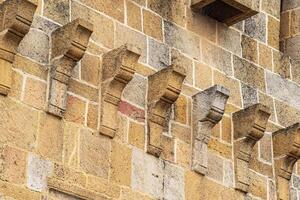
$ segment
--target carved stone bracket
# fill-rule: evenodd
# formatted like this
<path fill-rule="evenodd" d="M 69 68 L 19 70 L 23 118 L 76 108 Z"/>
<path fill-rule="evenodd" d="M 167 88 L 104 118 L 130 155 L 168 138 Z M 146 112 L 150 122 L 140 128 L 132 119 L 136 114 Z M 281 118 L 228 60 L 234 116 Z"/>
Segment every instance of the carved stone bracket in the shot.
<path fill-rule="evenodd" d="M 274 164 L 276 181 L 277 189 L 277 196 L 278 200 L 282 200 L 289 199 L 289 184 L 293 170 L 294 165 L 300 157 L 300 124 L 297 123 L 293 125 L 284 129 L 279 130 L 273 133 L 272 138 L 273 136 L 273 142 Z"/>
<path fill-rule="evenodd" d="M 52 42 L 51 68 L 50 79 L 49 101 L 48 108 L 48 112 L 52 114 L 57 116 L 62 117 L 66 109 L 66 105 L 67 89 L 72 70 L 76 64 L 83 56 L 87 47 L 89 39 L 92 33 L 93 25 L 90 23 L 81 19 L 77 19 L 61 27 L 56 30 L 51 34 Z"/>
<path fill-rule="evenodd" d="M 113 138 L 115 135 L 118 126 L 117 117 L 118 108 L 121 98 L 122 93 L 127 84 L 131 81 L 135 72 L 135 69 L 138 63 L 139 58 L 141 54 L 141 50 L 132 46 L 124 45 L 103 55 L 102 75 L 101 94 L 101 108 L 100 129 L 100 133 Z"/>
<path fill-rule="evenodd" d="M 229 90 L 219 85 L 216 85 L 193 96 L 193 141 L 192 164 L 192 169 L 198 173 L 205 175 L 207 171 L 207 145 L 210 139 L 211 131 L 214 126 L 222 119 L 225 109 L 226 103 L 229 97 Z"/>
<path fill-rule="evenodd" d="M 181 90 L 182 84 L 186 76 L 186 69 L 181 66 L 177 65 L 172 65 L 148 77 L 148 88 L 147 105 L 148 121 L 147 119 L 148 126 L 148 130 L 147 134 L 148 138 L 147 152 L 156 156 L 160 156 L 163 150 L 163 143 L 170 142 L 170 137 L 163 135 L 163 132 L 168 132 L 168 123 L 170 118 L 171 112 L 171 108 L 172 104 L 176 101 L 180 94 Z"/>
<path fill-rule="evenodd" d="M 228 25 L 232 25 L 239 22 L 244 20 L 258 13 L 259 11 L 259 1 L 255 0 L 192 0 L 191 7 L 195 12 L 200 12 L 213 18 Z"/>
<path fill-rule="evenodd" d="M 12 65 L 16 52 L 18 46 L 21 41 L 28 32 L 30 28 L 37 5 L 27 0 L 7 0 L 0 4 L 0 18 L 1 22 L 0 29 L 0 87 L 0 94 L 7 95 L 10 90 L 11 86 Z"/>
<path fill-rule="evenodd" d="M 235 175 L 235 179 L 236 189 L 240 190 L 244 192 L 248 192 L 249 184 L 249 168 L 250 168 L 249 164 L 254 145 L 263 137 L 267 124 L 270 113 L 269 109 L 265 106 L 261 104 L 256 104 L 249 107 L 239 111 L 233 114 L 234 141 L 234 157 Z"/>

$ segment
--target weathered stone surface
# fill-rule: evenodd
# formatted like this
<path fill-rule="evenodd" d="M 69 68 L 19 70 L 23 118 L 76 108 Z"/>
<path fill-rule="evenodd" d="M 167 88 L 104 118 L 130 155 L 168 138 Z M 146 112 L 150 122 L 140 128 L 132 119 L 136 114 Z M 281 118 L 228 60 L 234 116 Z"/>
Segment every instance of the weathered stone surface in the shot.
<path fill-rule="evenodd" d="M 271 48 L 270 48 L 267 46 L 263 44 L 259 44 L 259 63 L 261 67 L 262 65 L 262 67 L 271 71 L 272 71 L 272 52 Z"/>
<path fill-rule="evenodd" d="M 207 166 L 208 171 L 207 172 L 207 176 L 219 182 L 223 182 L 223 159 L 220 157 L 212 153 L 208 153 L 207 157 L 208 161 L 208 168 Z"/>
<path fill-rule="evenodd" d="M 58 180 L 63 181 L 71 185 L 77 185 L 83 187 L 86 185 L 86 175 L 82 172 L 74 169 L 60 164 L 55 163 L 54 166 L 53 173 L 50 178 L 52 179 L 54 178 Z"/>
<path fill-rule="evenodd" d="M 86 102 L 72 95 L 67 95 L 67 99 L 65 117 L 66 120 L 72 122 L 82 124 L 84 124 L 85 120 L 86 104 Z"/>
<path fill-rule="evenodd" d="M 54 116 L 47 114 L 41 113 L 39 119 L 39 132 L 37 142 L 37 149 L 36 151 L 41 155 L 57 162 L 61 162 L 62 160 L 63 144 L 63 127 L 62 123 L 60 119 Z"/>
<path fill-rule="evenodd" d="M 0 110 L 3 112 L 0 112 L 0 141 L 3 143 L 7 143 L 15 145 L 20 148 L 29 150 L 33 150 L 35 144 L 38 127 L 38 113 L 37 111 L 22 105 L 8 98 L 0 97 Z"/>
<path fill-rule="evenodd" d="M 150 38 L 148 40 L 148 63 L 150 66 L 155 68 L 159 70 L 165 68 L 171 64 L 170 61 L 170 49 L 166 44 L 162 43 L 160 43 Z"/>
<path fill-rule="evenodd" d="M 38 156 L 34 154 L 29 154 L 28 161 L 27 180 L 27 187 L 35 191 L 42 191 L 46 189 L 47 187 L 47 176 L 48 178 L 51 174 L 53 170 L 53 163 L 47 160 L 43 159 Z"/>
<path fill-rule="evenodd" d="M 298 35 L 294 37 L 289 39 L 286 41 L 284 53 L 285 53 L 292 58 L 296 60 L 300 60 L 300 51 L 299 47 L 300 41 L 300 35 Z"/>
<path fill-rule="evenodd" d="M 247 61 L 240 58 L 236 56 L 234 56 L 233 60 L 234 70 L 234 74 L 236 78 L 242 81 L 250 86 L 258 89 L 262 91 L 265 91 L 265 78 L 264 71 L 263 69 L 252 64 Z"/>
<path fill-rule="evenodd" d="M 154 199 L 146 195 L 141 193 L 142 192 L 137 192 L 127 188 L 122 188 L 121 195 L 121 196 L 120 200 L 136 199 L 141 200 L 154 200 Z"/>
<path fill-rule="evenodd" d="M 124 89 L 123 94 L 123 98 L 128 101 L 142 108 L 145 108 L 146 93 L 147 81 L 145 78 L 136 74 L 130 82 L 128 83 Z M 134 91 L 136 92 L 133 92 Z"/>
<path fill-rule="evenodd" d="M 134 122 L 130 122 L 129 127 L 128 136 L 128 140 L 129 144 L 136 146 L 137 148 L 144 149 L 145 145 L 145 128 L 144 124 L 139 124 Z"/>
<path fill-rule="evenodd" d="M 170 45 L 170 46 L 180 50 L 184 53 L 185 53 L 198 60 L 201 58 L 200 55 L 200 41 L 199 37 L 195 34 L 191 32 L 185 30 L 167 21 L 164 21 L 164 32 L 165 40 L 166 44 Z"/>
<path fill-rule="evenodd" d="M 241 44 L 244 44 L 239 42 L 237 42 L 241 40 L 241 36 L 240 32 L 236 31 L 237 30 L 232 29 L 227 26 L 220 24 L 218 24 L 218 44 L 222 47 L 239 56 L 241 56 L 242 49 Z"/>
<path fill-rule="evenodd" d="M 248 107 L 254 104 L 258 103 L 258 98 L 257 91 L 253 88 L 247 85 L 242 83 L 241 85 L 243 100 L 243 107 Z"/>
<path fill-rule="evenodd" d="M 81 79 L 96 86 L 98 86 L 99 81 L 100 67 L 100 61 L 99 57 L 88 54 L 85 54 L 82 59 L 81 62 Z"/>
<path fill-rule="evenodd" d="M 249 192 L 255 196 L 263 199 L 267 199 L 267 179 L 265 177 L 261 176 L 254 172 L 250 170 L 250 174 L 249 175 L 251 178 L 249 189 Z"/>
<path fill-rule="evenodd" d="M 186 17 L 185 10 L 186 3 L 185 0 L 166 1 L 164 0 L 150 0 L 146 3 L 149 8 L 168 20 L 174 22 L 179 25 L 184 26 L 185 21 Z"/>
<path fill-rule="evenodd" d="M 35 80 L 36 79 L 27 78 L 26 81 L 25 86 L 24 97 L 23 101 L 27 104 L 30 105 L 35 108 L 40 109 L 44 109 L 46 105 L 46 98 L 47 84 L 41 81 Z"/>
<path fill-rule="evenodd" d="M 82 129 L 80 132 L 80 145 L 79 150 L 80 162 L 80 166 L 82 170 L 89 174 L 95 175 L 104 178 L 108 178 L 108 176 L 110 165 L 110 161 L 109 161 L 111 149 L 111 143 L 109 139 L 97 134 L 93 133 L 90 131 L 86 129 Z"/>
<path fill-rule="evenodd" d="M 163 196 L 163 162 L 160 160 L 152 156 L 148 155 L 141 151 L 136 149 L 133 149 L 132 156 L 132 167 L 131 186 L 133 189 L 141 191 L 152 196 L 157 199 L 162 198 Z"/>
<path fill-rule="evenodd" d="M 243 58 L 244 58 L 251 61 L 255 63 L 258 63 L 258 51 L 257 42 L 253 39 L 247 36 L 243 35 L 242 36 L 242 41 L 241 39 L 242 49 L 242 54 Z"/>
<path fill-rule="evenodd" d="M 143 10 L 143 30 L 145 34 L 150 36 L 158 40 L 162 41 L 163 37 L 162 19 L 162 18 L 156 15 L 149 11 L 145 10 Z"/>
<path fill-rule="evenodd" d="M 115 42 L 114 34 L 112 34 L 114 31 L 114 25 L 112 19 L 109 18 L 93 10 L 87 8 L 87 7 L 83 6 L 75 1 L 73 1 L 71 5 L 71 11 L 72 9 L 71 16 L 72 20 L 74 20 L 78 18 L 81 18 L 86 20 L 95 25 L 100 24 L 104 25 L 103 26 L 102 28 L 95 28 L 95 29 L 92 34 L 91 37 L 95 42 L 100 44 L 104 46 L 104 47 L 113 48 L 114 46 L 114 40 Z"/>
<path fill-rule="evenodd" d="M 231 94 L 228 100 L 228 102 L 237 106 L 240 107 L 242 106 L 241 98 L 241 94 L 240 83 L 236 80 L 230 78 L 224 74 L 221 73 L 217 71 L 213 71 L 214 76 L 212 77 L 214 78 L 213 80 L 215 84 L 221 85 L 229 89 Z"/>
<path fill-rule="evenodd" d="M 228 161 L 224 160 L 223 167 L 223 174 L 224 178 L 223 179 L 224 185 L 228 187 L 233 187 L 234 185 L 234 174 L 233 163 L 230 161 Z"/>
<path fill-rule="evenodd" d="M 1 163 L 0 178 L 1 180 L 10 182 L 16 184 L 23 184 L 27 181 L 25 181 L 26 177 L 26 165 L 27 165 L 26 161 L 27 153 L 25 152 L 9 146 L 3 146 L 5 147 L 1 147 L 1 154 L 0 152 L 1 160 L 0 158 Z"/>
<path fill-rule="evenodd" d="M 127 13 L 127 21 L 128 25 L 137 30 L 142 31 L 142 11 L 141 7 L 137 5 L 131 1 L 127 1 L 126 3 Z"/>
<path fill-rule="evenodd" d="M 280 17 L 280 13 L 281 1 L 279 0 L 262 0 L 262 10 L 263 10 L 270 14 L 279 19 Z"/>
<path fill-rule="evenodd" d="M 182 143 L 179 139 L 177 142 L 176 149 L 176 160 L 179 166 L 181 166 L 185 168 L 189 168 L 191 163 L 191 159 L 190 159 L 192 154 L 192 150 L 191 149 L 190 144 L 183 142 Z"/>
<path fill-rule="evenodd" d="M 180 123 L 185 124 L 187 123 L 187 98 L 185 96 L 181 95 L 180 95 L 174 104 L 174 120 Z"/>
<path fill-rule="evenodd" d="M 219 47 L 216 46 L 208 41 L 202 40 L 202 50 L 203 62 L 220 70 L 226 73 L 226 75 L 231 75 L 233 74 L 232 70 L 231 53 L 228 52 Z"/>
<path fill-rule="evenodd" d="M 127 146 L 119 144 L 120 143 L 113 142 L 112 144 L 111 163 L 110 176 L 110 180 L 120 185 L 130 186 L 131 182 L 131 171 L 132 173 L 131 166 L 132 154 L 132 150 L 127 147 Z"/>
<path fill-rule="evenodd" d="M 290 104 L 295 107 L 300 107 L 300 87 L 296 84 L 292 82 L 288 81 L 287 81 L 279 76 L 270 72 L 266 72 L 267 93 L 268 94 L 273 96 L 281 100 Z"/>
<path fill-rule="evenodd" d="M 276 49 L 279 49 L 279 42 L 280 26 L 280 21 L 272 17 L 268 16 L 268 45 Z"/>
<path fill-rule="evenodd" d="M 110 183 L 108 180 L 100 178 L 96 176 L 87 176 L 87 188 L 91 188 L 90 189 L 99 193 L 107 195 L 109 197 L 115 198 L 119 198 L 121 194 L 121 188 L 117 185 Z"/>
<path fill-rule="evenodd" d="M 212 70 L 209 66 L 202 63 L 195 63 L 195 86 L 201 89 L 204 89 L 212 86 Z"/>
<path fill-rule="evenodd" d="M 70 1 L 66 0 L 45 0 L 44 5 L 44 11 L 43 9 L 44 14 L 46 17 L 63 25 L 69 22 L 70 16 L 69 17 L 70 11 Z"/>
<path fill-rule="evenodd" d="M 297 7 L 300 6 L 300 2 L 292 0 L 287 0 L 283 2 L 282 5 L 282 10 L 284 11 L 292 9 Z"/>
<path fill-rule="evenodd" d="M 42 16 L 38 15 L 37 15 L 33 18 L 32 27 L 33 28 L 38 29 L 44 32 L 49 35 L 51 34 L 51 32 L 60 27 L 59 26 L 59 25 Z"/>
<path fill-rule="evenodd" d="M 266 15 L 262 13 L 260 13 L 250 18 L 245 20 L 245 33 L 251 37 L 257 39 L 262 42 L 266 42 L 266 26 L 267 28 L 266 19 Z"/>
<path fill-rule="evenodd" d="M 193 78 L 194 80 L 193 74 L 194 68 L 193 64 L 193 60 L 185 55 L 183 53 L 176 49 L 172 49 L 171 54 L 171 64 L 176 65 L 180 65 L 186 68 L 186 78 L 184 79 L 184 83 L 188 84 L 193 85 Z"/>
<path fill-rule="evenodd" d="M 67 123 L 64 123 L 63 131 L 64 129 L 63 142 L 64 142 L 63 149 L 63 163 L 68 166 L 75 167 L 77 166 L 78 162 L 78 151 L 79 143 L 78 139 L 79 137 L 80 129 L 78 125 L 74 123 L 70 123 L 66 122 Z"/>
<path fill-rule="evenodd" d="M 271 134 L 264 134 L 263 138 L 261 139 L 259 143 L 260 145 L 260 158 L 267 162 L 272 163 L 272 157 L 273 159 L 272 152 L 272 139 Z"/>
<path fill-rule="evenodd" d="M 108 15 L 122 22 L 124 21 L 124 2 L 121 0 L 112 1 L 110 0 L 95 0 L 97 1 L 91 0 L 80 0 L 82 3 L 98 11 L 103 12 L 107 15 Z"/>
<path fill-rule="evenodd" d="M 300 10 L 298 7 L 298 9 L 291 11 L 291 33 L 292 35 L 296 35 L 300 33 Z"/>
<path fill-rule="evenodd" d="M 184 170 L 174 165 L 167 163 L 165 163 L 164 172 L 163 184 L 164 188 L 163 197 L 164 199 L 173 200 L 183 200 L 185 199 L 184 182 Z"/>
<path fill-rule="evenodd" d="M 31 29 L 21 42 L 18 48 L 18 52 L 22 55 L 29 57 L 34 60 L 41 63 L 48 63 L 49 61 L 49 51 L 50 47 L 49 36 L 44 33 L 43 32 L 36 29 Z"/>
<path fill-rule="evenodd" d="M 147 43 L 146 36 L 141 33 L 138 32 L 128 28 L 125 26 L 118 24 L 116 24 L 115 39 L 115 43 L 114 47 L 117 48 L 121 46 L 122 45 L 126 44 L 139 48 L 141 51 L 141 56 L 139 61 L 145 63 L 147 63 Z"/>

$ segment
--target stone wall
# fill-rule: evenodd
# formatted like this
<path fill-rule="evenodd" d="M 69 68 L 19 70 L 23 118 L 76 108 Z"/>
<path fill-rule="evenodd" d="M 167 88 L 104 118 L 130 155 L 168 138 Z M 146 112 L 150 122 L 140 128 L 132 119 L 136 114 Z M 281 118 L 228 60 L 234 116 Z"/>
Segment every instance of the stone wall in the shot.
<path fill-rule="evenodd" d="M 299 0 L 276 0 L 256 0 L 259 13 L 230 27 L 191 9 L 192 0 L 29 0 L 37 5 L 35 13 L 33 4 L 23 5 L 24 0 L 6 0 L 15 3 L 13 7 L 5 7 L 15 18 L 5 18 L 5 12 L 1 10 L 2 28 L 0 50 L 0 199 L 11 200 L 105 199 L 118 200 L 144 200 L 157 199 L 174 200 L 269 199 L 300 199 L 300 164 L 296 163 L 298 159 L 300 128 L 297 123 L 300 118 L 300 76 L 299 59 L 300 5 Z"/>

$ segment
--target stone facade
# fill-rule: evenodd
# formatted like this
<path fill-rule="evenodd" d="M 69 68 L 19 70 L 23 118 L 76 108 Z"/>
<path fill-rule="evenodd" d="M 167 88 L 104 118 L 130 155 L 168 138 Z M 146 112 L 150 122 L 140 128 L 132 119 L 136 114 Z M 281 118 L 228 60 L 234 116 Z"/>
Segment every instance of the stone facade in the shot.
<path fill-rule="evenodd" d="M 7 200 L 227 200 L 300 200 L 300 120 L 300 0 L 43 0 L 0 0 L 0 138 L 0 199 Z"/>

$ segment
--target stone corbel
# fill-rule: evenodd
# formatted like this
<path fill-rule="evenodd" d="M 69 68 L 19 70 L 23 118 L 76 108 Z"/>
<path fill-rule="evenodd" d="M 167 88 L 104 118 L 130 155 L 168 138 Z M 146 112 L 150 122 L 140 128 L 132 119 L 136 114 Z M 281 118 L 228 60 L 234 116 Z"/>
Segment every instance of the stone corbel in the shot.
<path fill-rule="evenodd" d="M 5 95 L 9 93 L 11 86 L 12 64 L 17 51 L 19 44 L 24 37 L 28 32 L 30 28 L 37 5 L 27 0 L 7 0 L 0 4 L 0 18 L 1 22 L 0 29 L 0 87 L 0 94 Z"/>
<path fill-rule="evenodd" d="M 282 200 L 289 199 L 289 184 L 293 170 L 294 165 L 300 157 L 300 124 L 297 123 L 293 125 L 284 129 L 279 130 L 273 133 L 272 138 L 273 136 L 273 144 L 274 164 L 276 181 L 277 191 L 277 196 L 278 200 Z"/>
<path fill-rule="evenodd" d="M 162 134 L 168 132 L 168 126 L 169 120 L 171 116 L 171 108 L 174 103 L 180 95 L 182 85 L 184 80 L 186 76 L 186 69 L 181 66 L 174 64 L 148 77 L 147 112 L 148 117 L 147 124 L 148 129 L 147 132 L 147 152 L 158 157 L 163 151 L 163 144 L 167 142 L 168 144 L 170 141 L 170 137 Z"/>
<path fill-rule="evenodd" d="M 83 56 L 86 50 L 88 43 L 90 37 L 92 33 L 93 25 L 85 20 L 77 19 L 57 29 L 51 34 L 52 42 L 51 66 L 50 79 L 49 99 L 48 106 L 48 112 L 58 117 L 62 117 L 66 109 L 66 105 L 67 89 L 72 70 L 77 63 Z"/>
<path fill-rule="evenodd" d="M 195 12 L 199 12 L 203 14 L 211 17 L 219 21 L 227 24 L 228 25 L 232 25 L 239 22 L 251 17 L 259 12 L 259 1 L 255 0 L 192 0 L 191 3 L 191 7 Z"/>
<path fill-rule="evenodd" d="M 234 155 L 235 177 L 235 184 L 236 189 L 240 190 L 247 193 L 249 188 L 249 172 L 251 155 L 253 151 L 254 145 L 263 137 L 267 124 L 270 114 L 269 108 L 261 104 L 256 104 L 251 106 L 237 112 L 233 114 L 234 141 Z"/>
<path fill-rule="evenodd" d="M 212 128 L 222 119 L 225 109 L 226 104 L 229 97 L 229 90 L 219 85 L 216 85 L 193 96 L 193 141 L 192 164 L 192 169 L 198 173 L 205 175 L 207 172 L 207 145 L 210 139 L 211 133 Z"/>
<path fill-rule="evenodd" d="M 101 107 L 100 130 L 100 134 L 102 134 L 112 138 L 114 137 L 117 130 L 118 124 L 118 120 L 117 116 L 118 108 L 121 98 L 122 93 L 127 84 L 131 81 L 134 75 L 136 66 L 137 66 L 139 58 L 141 54 L 141 50 L 133 46 L 128 45 L 124 45 L 107 53 L 103 55 L 102 66 L 102 72 L 101 95 Z"/>

